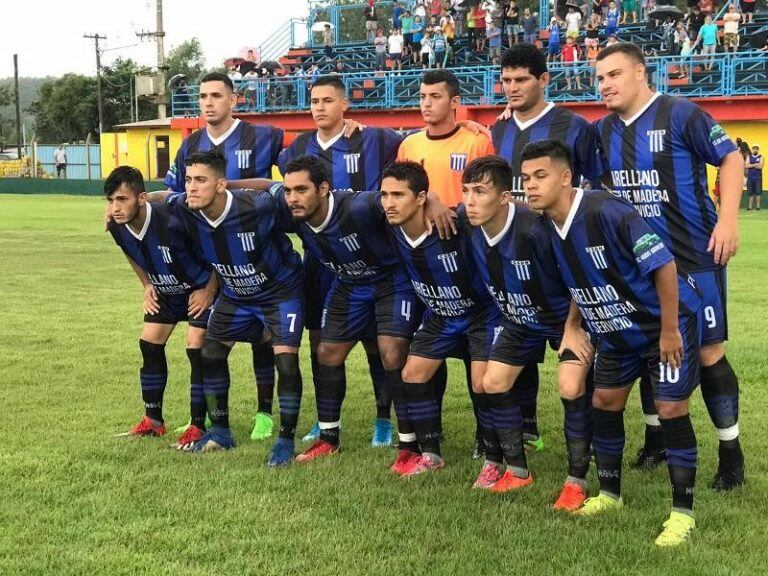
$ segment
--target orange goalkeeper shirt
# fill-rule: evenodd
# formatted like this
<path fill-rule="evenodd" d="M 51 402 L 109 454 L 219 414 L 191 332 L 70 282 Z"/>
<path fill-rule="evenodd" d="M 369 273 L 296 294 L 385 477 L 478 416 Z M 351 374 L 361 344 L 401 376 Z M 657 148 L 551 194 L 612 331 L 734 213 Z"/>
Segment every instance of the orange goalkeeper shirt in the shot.
<path fill-rule="evenodd" d="M 407 160 L 420 163 L 426 170 L 430 184 L 430 191 L 437 195 L 446 206 L 454 206 L 462 202 L 462 174 L 467 165 L 474 159 L 495 153 L 492 142 L 485 134 L 474 134 L 465 127 L 457 126 L 455 130 L 443 136 L 429 136 L 425 130 L 409 135 L 400 145 L 397 156 L 398 162 Z"/>

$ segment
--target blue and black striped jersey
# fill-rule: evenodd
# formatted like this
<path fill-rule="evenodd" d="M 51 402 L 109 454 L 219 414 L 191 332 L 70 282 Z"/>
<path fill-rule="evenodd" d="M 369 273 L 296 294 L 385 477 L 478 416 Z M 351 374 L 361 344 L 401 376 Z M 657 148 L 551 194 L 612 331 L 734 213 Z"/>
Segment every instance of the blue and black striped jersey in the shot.
<path fill-rule="evenodd" d="M 715 208 L 708 191 L 706 164 L 720 165 L 725 156 L 736 150 L 735 145 L 709 114 L 687 99 L 656 94 L 644 108 L 628 121 L 624 121 L 614 112 L 596 123 L 612 181 L 612 191 L 632 203 L 675 257 L 679 265 L 690 271 L 713 269 L 715 265 L 712 253 L 707 252 L 707 246 L 717 220 Z"/>
<path fill-rule="evenodd" d="M 570 295 L 560 276 L 552 251 L 549 236 L 548 225 L 544 217 L 522 205 L 511 203 L 506 224 L 499 234 L 491 239 L 482 227 L 472 227 L 472 244 L 483 282 L 504 316 L 509 322 L 534 330 L 549 331 L 554 327 L 562 327 L 568 315 L 571 300 Z"/>
<path fill-rule="evenodd" d="M 661 309 L 653 275 L 655 270 L 675 259 L 660 238 L 630 204 L 606 191 L 585 191 L 577 190 L 572 208 L 561 230 L 550 221 L 550 234 L 553 249 L 563 279 L 580 310 L 587 330 L 611 349 L 640 351 L 658 343 L 661 324 Z M 695 314 L 700 306 L 700 299 L 692 280 L 684 271 L 678 270 L 679 304 L 680 323 Z"/>
<path fill-rule="evenodd" d="M 166 295 L 181 295 L 204 286 L 208 282 L 210 275 L 210 267 L 185 249 L 173 245 L 170 221 L 173 217 L 165 203 L 148 203 L 146 205 L 146 219 L 142 229 L 137 235 L 126 225 L 121 225 L 111 220 L 108 226 L 109 231 L 116 243 L 128 257 L 147 273 L 150 281 L 158 293 Z"/>
<path fill-rule="evenodd" d="M 507 160 L 513 170 L 512 195 L 518 199 L 524 199 L 524 193 L 520 168 L 520 160 L 523 148 L 526 144 L 547 139 L 556 140 L 565 144 L 571 149 L 573 160 L 573 185 L 580 186 L 582 177 L 591 183 L 593 188 L 601 188 L 600 180 L 606 169 L 600 150 L 597 133 L 592 125 L 584 118 L 563 107 L 550 103 L 541 115 L 524 123 L 518 123 L 514 116 L 506 120 L 498 120 L 492 128 L 493 143 L 497 154 Z"/>
<path fill-rule="evenodd" d="M 174 161 L 164 179 L 165 185 L 175 192 L 185 192 L 186 158 L 191 154 L 216 149 L 223 154 L 226 160 L 226 179 L 231 180 L 254 178 L 272 178 L 272 166 L 276 165 L 282 146 L 284 134 L 281 129 L 267 125 L 255 125 L 236 119 L 229 132 L 218 139 L 212 141 L 206 129 L 197 130 L 188 137 L 184 139 Z"/>
<path fill-rule="evenodd" d="M 386 128 L 366 127 L 363 131 L 358 130 L 349 138 L 342 136 L 326 149 L 320 146 L 317 139 L 317 131 L 300 134 L 288 148 L 281 151 L 278 164 L 283 175 L 286 167 L 292 159 L 304 155 L 316 157 L 322 162 L 329 174 L 331 187 L 335 189 L 378 191 L 380 187 L 381 175 L 385 167 L 395 160 L 402 138 L 396 131 Z"/>
<path fill-rule="evenodd" d="M 216 221 L 211 221 L 200 211 L 190 210 L 186 204 L 186 193 L 170 196 L 167 202 L 177 217 L 171 221 L 178 222 L 178 227 L 172 231 L 172 239 L 183 248 L 209 263 L 222 281 L 224 294 L 233 299 L 264 303 L 279 302 L 287 292 L 294 292 L 301 287 L 303 280 L 303 270 L 301 261 L 286 233 L 293 226 L 278 207 L 276 200 L 267 192 L 258 192 L 250 190 L 227 190 L 227 203 L 223 213 Z"/>
<path fill-rule="evenodd" d="M 471 242 L 471 229 L 462 206 L 457 209 L 459 233 L 448 239 L 440 239 L 436 230 L 424 234 L 416 239 L 409 238 L 400 226 L 389 226 L 390 237 L 397 250 L 398 257 L 417 295 L 430 310 L 437 315 L 445 317 L 464 317 L 478 306 L 483 307 L 493 305 L 483 283 L 474 260 Z"/>

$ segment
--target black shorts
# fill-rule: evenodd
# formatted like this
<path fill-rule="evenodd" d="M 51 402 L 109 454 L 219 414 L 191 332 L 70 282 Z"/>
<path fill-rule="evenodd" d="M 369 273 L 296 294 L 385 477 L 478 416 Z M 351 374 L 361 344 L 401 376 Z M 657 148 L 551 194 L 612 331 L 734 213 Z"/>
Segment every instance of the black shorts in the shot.
<path fill-rule="evenodd" d="M 742 0 L 741 5 L 741 9 L 742 13 L 746 14 L 750 14 L 755 12 L 755 6 L 756 2 L 745 2 Z"/>
<path fill-rule="evenodd" d="M 762 179 L 758 180 L 759 179 L 748 179 L 746 184 L 747 190 L 749 196 L 761 196 L 763 191 L 762 188 Z"/>
<path fill-rule="evenodd" d="M 207 327 L 211 310 L 207 310 L 199 317 L 190 319 L 188 315 L 188 308 L 189 294 L 175 295 L 165 295 L 158 292 L 158 301 L 159 311 L 155 314 L 144 314 L 144 323 L 153 323 L 174 325 L 180 322 L 188 322 L 188 326 L 205 329 Z"/>
<path fill-rule="evenodd" d="M 477 28 L 476 26 L 475 31 L 475 35 L 477 39 L 481 39 L 481 40 L 486 38 L 486 28 Z"/>
<path fill-rule="evenodd" d="M 304 324 L 307 330 L 320 330 L 322 317 L 326 298 L 336 276 L 313 255 L 309 251 L 305 251 L 303 260 L 304 270 L 304 289 L 305 305 Z"/>
<path fill-rule="evenodd" d="M 414 34 L 410 33 L 409 34 L 405 34 L 403 35 L 404 41 L 404 46 L 407 47 L 411 47 L 413 44 L 413 35 Z"/>
<path fill-rule="evenodd" d="M 391 336 L 410 339 L 422 320 L 423 308 L 416 296 L 410 283 L 400 271 L 389 277 L 378 281 L 364 284 L 353 284 L 335 279 L 325 303 L 322 320 L 322 340 L 329 342 L 355 342 L 371 336 L 370 326 L 374 323 L 377 336 Z"/>
<path fill-rule="evenodd" d="M 448 357 L 464 357 L 464 351 L 468 347 L 471 361 L 488 361 L 491 346 L 501 323 L 501 316 L 496 306 L 485 306 L 467 315 L 456 317 L 444 317 L 427 310 L 422 323 L 414 334 L 409 353 L 410 355 L 433 359 L 442 360 Z"/>
<path fill-rule="evenodd" d="M 555 327 L 547 331 L 534 331 L 525 327 L 505 322 L 494 341 L 489 360 L 516 366 L 524 366 L 530 363 L 542 363 L 544 360 L 547 344 L 554 350 L 558 350 L 562 341 L 563 327 Z M 563 360 L 573 360 L 570 356 Z"/>
<path fill-rule="evenodd" d="M 672 371 L 668 365 L 662 365 L 660 361 L 658 342 L 644 350 L 620 350 L 606 349 L 598 344 L 594 368 L 594 388 L 612 389 L 627 386 L 646 372 L 650 375 L 654 399 L 665 401 L 677 401 L 687 399 L 699 383 L 700 377 L 700 367 L 701 319 L 694 315 L 679 326 L 683 342 L 683 358 L 681 368 Z"/>
<path fill-rule="evenodd" d="M 224 342 L 261 342 L 263 333 L 265 327 L 270 331 L 274 345 L 284 345 L 298 348 L 301 342 L 304 321 L 303 316 L 303 299 L 301 295 L 288 293 L 284 299 L 266 304 L 235 300 L 222 294 L 215 303 L 209 320 L 207 337 L 215 341 Z"/>

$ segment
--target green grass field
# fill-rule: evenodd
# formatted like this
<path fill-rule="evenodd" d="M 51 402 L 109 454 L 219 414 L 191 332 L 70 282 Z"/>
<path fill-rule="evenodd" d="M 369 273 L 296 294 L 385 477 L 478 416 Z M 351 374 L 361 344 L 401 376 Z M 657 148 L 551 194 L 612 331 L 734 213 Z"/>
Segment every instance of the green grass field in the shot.
<path fill-rule="evenodd" d="M 675 551 L 656 550 L 653 541 L 670 509 L 666 468 L 650 473 L 624 472 L 625 510 L 608 518 L 584 519 L 556 514 L 549 509 L 565 476 L 561 406 L 554 389 L 552 356 L 542 370 L 540 421 L 547 448 L 529 460 L 537 482 L 524 493 L 501 497 L 469 490 L 479 466 L 469 458 L 474 427 L 461 369 L 452 363 L 446 410 L 446 470 L 436 475 L 403 481 L 387 471 L 395 450 L 369 447 L 374 404 L 364 354 L 357 348 L 348 363 L 349 388 L 344 413 L 343 452 L 332 460 L 273 471 L 263 466 L 270 445 L 247 440 L 256 403 L 249 350 L 241 345 L 232 353 L 231 421 L 240 446 L 232 452 L 192 456 L 169 449 L 173 437 L 128 440 L 114 437 L 141 416 L 138 381 L 141 290 L 121 253 L 101 227 L 103 204 L 99 198 L 0 195 L 0 257 L 2 276 L 0 319 L 0 401 L 4 407 L 0 460 L 0 574 L 150 574 L 191 575 L 494 574 L 750 574 L 768 574 L 768 422 L 768 363 L 766 356 L 768 273 L 768 213 L 742 215 L 742 250 L 730 268 L 730 358 L 741 379 L 743 445 L 746 451 L 748 486 L 729 494 L 715 494 L 707 487 L 715 469 L 716 439 L 698 391 L 692 408 L 701 450 L 696 508 L 698 527 L 690 545 Z M 187 419 L 188 375 L 182 329 L 168 342 L 169 386 L 166 395 L 166 419 L 172 428 Z M 638 396 L 634 392 L 627 413 L 627 453 L 633 455 L 643 438 Z M 299 426 L 302 434 L 314 420 L 314 399 L 307 350 L 302 351 L 305 397 Z"/>

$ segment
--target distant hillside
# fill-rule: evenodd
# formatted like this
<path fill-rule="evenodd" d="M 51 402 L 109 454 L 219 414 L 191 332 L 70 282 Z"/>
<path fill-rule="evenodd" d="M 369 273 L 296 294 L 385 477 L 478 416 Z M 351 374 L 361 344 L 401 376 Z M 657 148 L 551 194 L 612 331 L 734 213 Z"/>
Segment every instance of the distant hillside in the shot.
<path fill-rule="evenodd" d="M 32 114 L 29 110 L 31 104 L 37 100 L 40 88 L 44 83 L 53 79 L 53 77 L 35 78 L 19 77 L 20 104 L 22 123 L 26 125 L 28 137 L 34 126 L 34 118 Z M 15 112 L 14 105 L 12 104 L 4 107 L 0 107 L 0 118 L 11 118 L 15 119 Z M 13 90 L 13 78 L 0 78 L 0 85 L 8 85 L 9 89 Z"/>

